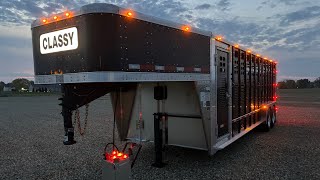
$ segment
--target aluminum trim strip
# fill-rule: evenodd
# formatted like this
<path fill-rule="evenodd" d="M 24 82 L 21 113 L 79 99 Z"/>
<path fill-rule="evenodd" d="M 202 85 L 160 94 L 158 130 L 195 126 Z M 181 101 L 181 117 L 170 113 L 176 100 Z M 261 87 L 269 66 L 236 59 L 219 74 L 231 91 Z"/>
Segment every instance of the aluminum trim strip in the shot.
<path fill-rule="evenodd" d="M 35 84 L 52 84 L 75 83 L 83 83 L 104 82 L 148 82 L 171 81 L 197 81 L 210 80 L 210 74 L 182 73 L 164 73 L 142 72 L 113 72 L 107 71 L 109 72 L 88 72 L 74 73 L 70 73 L 59 75 L 35 75 Z"/>

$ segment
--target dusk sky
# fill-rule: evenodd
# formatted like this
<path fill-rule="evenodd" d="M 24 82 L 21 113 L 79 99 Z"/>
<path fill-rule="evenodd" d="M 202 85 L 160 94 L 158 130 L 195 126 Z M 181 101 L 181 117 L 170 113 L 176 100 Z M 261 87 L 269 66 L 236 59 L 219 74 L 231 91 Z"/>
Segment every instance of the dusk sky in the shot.
<path fill-rule="evenodd" d="M 290 79 L 308 78 L 312 80 L 320 76 L 320 0 L 203 0 L 199 1 L 191 0 L 115 0 L 111 1 L 77 0 L 55 0 L 51 1 L 41 0 L 0 0 L 0 81 L 9 82 L 18 77 L 24 77 L 29 79 L 33 79 L 33 62 L 30 24 L 36 18 L 47 16 L 70 9 L 76 9 L 86 4 L 97 2 L 104 2 L 126 7 L 151 15 L 178 22 L 183 22 L 202 29 L 211 31 L 215 34 L 223 35 L 228 40 L 239 44 L 278 61 L 279 63 L 279 80 Z"/>

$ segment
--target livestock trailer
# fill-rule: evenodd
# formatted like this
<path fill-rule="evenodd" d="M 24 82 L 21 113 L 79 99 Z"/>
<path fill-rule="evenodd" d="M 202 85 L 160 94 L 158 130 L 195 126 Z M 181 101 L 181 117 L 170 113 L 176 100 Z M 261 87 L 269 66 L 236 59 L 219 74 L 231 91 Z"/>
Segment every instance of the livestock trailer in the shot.
<path fill-rule="evenodd" d="M 65 136 L 64 144 L 70 145 L 75 143 L 74 137 L 73 114 L 79 108 L 106 94 L 110 94 L 119 137 L 122 141 L 133 142 L 152 141 L 155 145 L 155 166 L 163 166 L 163 155 L 166 145 L 172 145 L 204 150 L 211 155 L 227 146 L 257 126 L 262 126 L 267 130 L 273 127 L 276 121 L 276 62 L 262 56 L 216 36 L 211 32 L 205 31 L 183 24 L 175 23 L 109 4 L 99 4 L 95 3 L 81 7 L 79 11 L 68 11 L 49 17 L 37 19 L 32 24 L 32 34 L 35 80 L 35 84 L 61 84 L 62 90 L 62 114 L 64 122 Z"/>

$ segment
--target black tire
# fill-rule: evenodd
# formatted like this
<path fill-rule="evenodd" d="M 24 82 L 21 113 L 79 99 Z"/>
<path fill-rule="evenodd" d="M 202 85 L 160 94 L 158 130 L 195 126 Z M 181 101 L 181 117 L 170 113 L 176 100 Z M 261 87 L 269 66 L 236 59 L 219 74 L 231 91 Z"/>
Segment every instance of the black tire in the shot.
<path fill-rule="evenodd" d="M 271 127 L 272 129 L 271 124 L 271 117 L 270 113 L 271 115 L 270 111 L 270 109 L 267 114 L 266 120 L 263 124 L 263 130 L 266 132 L 270 131 Z"/>
<path fill-rule="evenodd" d="M 276 122 L 276 111 L 274 107 L 270 110 L 271 125 L 271 129 L 272 128 L 275 126 Z"/>

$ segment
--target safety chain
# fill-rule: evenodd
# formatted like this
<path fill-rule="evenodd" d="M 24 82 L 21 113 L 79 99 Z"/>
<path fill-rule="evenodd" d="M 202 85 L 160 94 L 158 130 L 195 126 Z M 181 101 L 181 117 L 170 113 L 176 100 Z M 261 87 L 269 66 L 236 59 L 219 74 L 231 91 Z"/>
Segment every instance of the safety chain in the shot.
<path fill-rule="evenodd" d="M 77 123 L 78 130 L 80 135 L 83 136 L 85 133 L 87 127 L 88 117 L 89 104 L 84 105 L 86 106 L 85 113 L 85 118 L 84 125 L 83 129 L 81 128 L 80 115 L 79 109 L 77 109 L 75 110 L 74 119 L 73 126 L 74 128 Z"/>

